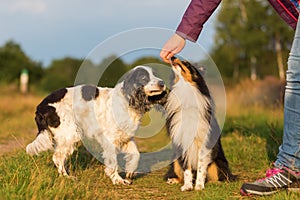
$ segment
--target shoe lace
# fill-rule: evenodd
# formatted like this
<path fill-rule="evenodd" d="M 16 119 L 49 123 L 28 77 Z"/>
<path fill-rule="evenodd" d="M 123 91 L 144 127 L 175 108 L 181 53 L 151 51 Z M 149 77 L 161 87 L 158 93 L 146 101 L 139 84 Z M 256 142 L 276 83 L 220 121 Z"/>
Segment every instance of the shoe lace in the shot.
<path fill-rule="evenodd" d="M 272 169 L 268 169 L 266 172 L 266 177 L 264 178 L 258 179 L 257 181 L 261 182 L 271 177 L 272 177 L 277 174 L 281 172 L 285 172 L 284 171 L 283 169 L 275 168 L 270 168 Z"/>
<path fill-rule="evenodd" d="M 271 168 L 273 169 L 268 169 L 266 172 L 266 178 L 271 177 L 269 176 L 273 176 L 281 172 L 284 172 L 284 170 L 276 168 Z"/>

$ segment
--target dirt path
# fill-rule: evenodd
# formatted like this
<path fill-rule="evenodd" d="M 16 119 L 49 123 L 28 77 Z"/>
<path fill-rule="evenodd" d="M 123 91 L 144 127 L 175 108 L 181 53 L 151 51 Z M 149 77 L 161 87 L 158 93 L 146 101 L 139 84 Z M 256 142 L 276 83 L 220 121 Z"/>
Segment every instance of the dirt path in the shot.
<path fill-rule="evenodd" d="M 0 156 L 2 156 L 2 155 L 15 152 L 17 150 L 22 148 L 25 149 L 25 145 L 26 143 L 24 139 L 25 138 L 16 138 L 14 139 L 9 140 L 1 142 L 0 143 Z"/>

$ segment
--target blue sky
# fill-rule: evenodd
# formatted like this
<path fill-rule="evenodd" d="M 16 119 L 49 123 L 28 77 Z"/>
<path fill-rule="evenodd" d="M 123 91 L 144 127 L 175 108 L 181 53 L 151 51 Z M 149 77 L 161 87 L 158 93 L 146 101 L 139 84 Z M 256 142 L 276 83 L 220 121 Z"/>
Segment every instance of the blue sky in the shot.
<path fill-rule="evenodd" d="M 69 56 L 80 58 L 84 58 L 97 46 L 113 36 L 133 29 L 147 27 L 158 27 L 166 29 L 175 30 L 184 12 L 190 1 L 188 0 L 175 1 L 169 0 L 153 0 L 149 1 L 133 0 L 122 1 L 120 0 L 88 0 L 86 1 L 80 0 L 12 0 L 6 1 L 2 0 L 0 3 L 0 45 L 3 45 L 7 40 L 12 39 L 21 45 L 26 54 L 30 56 L 34 60 L 42 62 L 44 66 L 48 66 L 52 59 L 57 59 Z M 215 18 L 211 18 L 206 24 L 204 29 L 197 43 L 202 45 L 207 52 L 213 43 L 214 25 Z M 164 41 L 168 38 L 161 38 Z"/>

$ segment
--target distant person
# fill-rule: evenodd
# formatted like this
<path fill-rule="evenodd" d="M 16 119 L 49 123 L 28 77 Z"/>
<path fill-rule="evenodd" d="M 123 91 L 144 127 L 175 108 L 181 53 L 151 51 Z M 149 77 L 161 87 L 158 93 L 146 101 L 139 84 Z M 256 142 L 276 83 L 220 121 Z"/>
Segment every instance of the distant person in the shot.
<path fill-rule="evenodd" d="M 21 72 L 20 79 L 20 90 L 22 94 L 27 94 L 28 92 L 29 75 L 29 74 L 27 69 L 23 69 Z"/>
<path fill-rule="evenodd" d="M 282 189 L 300 190 L 300 22 L 297 26 L 299 11 L 299 0 L 269 0 L 269 2 L 275 9 L 278 13 L 292 28 L 296 30 L 292 46 L 288 60 L 288 67 L 286 80 L 287 84 L 285 89 L 284 110 L 284 123 L 283 142 L 280 147 L 277 159 L 274 164 L 274 168 L 267 170 L 266 177 L 258 180 L 252 183 L 244 183 L 240 189 L 241 195 L 249 195 L 253 194 L 260 195 L 268 195 L 279 191 Z M 160 52 L 160 56 L 164 61 L 168 63 L 170 58 L 181 51 L 185 47 L 186 39 L 194 42 L 198 39 L 204 24 L 212 14 L 220 3 L 222 0 L 212 0 L 208 1 L 200 0 L 192 0 L 189 5 L 175 33 L 165 44 Z"/>

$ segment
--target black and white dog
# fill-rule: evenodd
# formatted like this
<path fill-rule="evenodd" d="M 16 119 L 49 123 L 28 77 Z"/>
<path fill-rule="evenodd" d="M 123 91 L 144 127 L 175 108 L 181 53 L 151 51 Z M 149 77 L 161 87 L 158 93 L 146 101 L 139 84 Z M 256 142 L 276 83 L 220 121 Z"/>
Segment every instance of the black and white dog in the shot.
<path fill-rule="evenodd" d="M 171 60 L 172 69 L 174 77 L 170 92 L 165 106 L 167 115 L 167 126 L 168 132 L 172 140 L 175 156 L 174 161 L 171 165 L 165 177 L 170 184 L 184 182 L 184 184 L 181 188 L 182 191 L 193 190 L 193 179 L 196 173 L 195 190 L 199 190 L 204 189 L 204 184 L 207 179 L 214 181 L 223 180 L 233 180 L 237 177 L 232 175 L 221 145 L 220 136 L 220 130 L 214 114 L 213 102 L 208 88 L 203 78 L 198 70 L 188 62 L 173 57 Z"/>
<path fill-rule="evenodd" d="M 164 81 L 154 75 L 151 67 L 141 66 L 137 66 L 129 72 L 123 81 L 119 83 L 113 88 L 105 88 L 88 85 L 82 85 L 61 89 L 54 92 L 48 96 L 37 106 L 35 119 L 38 129 L 38 134 L 35 140 L 26 146 L 26 152 L 32 156 L 46 150 L 54 150 L 53 161 L 58 169 L 58 173 L 65 176 L 68 176 L 65 166 L 66 159 L 73 153 L 75 143 L 79 142 L 83 137 L 93 138 L 100 144 L 103 150 L 103 156 L 105 167 L 105 173 L 111 180 L 113 184 L 129 184 L 132 182 L 122 178 L 118 173 L 117 152 L 125 153 L 126 166 L 126 178 L 132 178 L 133 174 L 137 167 L 140 155 L 133 137 L 139 127 L 140 121 L 144 113 L 150 110 L 153 105 L 163 103 L 166 98 L 166 87 Z"/>

